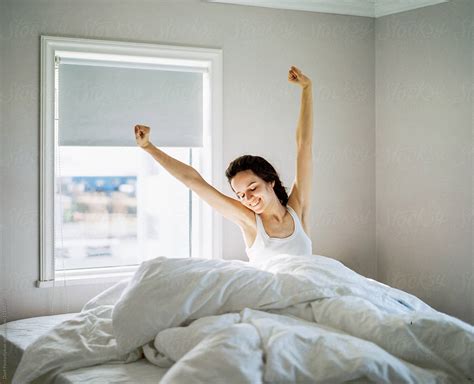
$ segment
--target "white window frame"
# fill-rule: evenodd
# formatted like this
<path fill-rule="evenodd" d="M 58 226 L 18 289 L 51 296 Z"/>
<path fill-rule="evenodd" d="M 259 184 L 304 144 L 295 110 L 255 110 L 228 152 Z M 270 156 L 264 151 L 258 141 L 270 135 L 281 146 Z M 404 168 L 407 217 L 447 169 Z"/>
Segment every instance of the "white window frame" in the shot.
<path fill-rule="evenodd" d="M 136 61 L 138 65 L 151 65 L 156 66 L 160 64 L 178 66 L 184 70 L 190 67 L 207 68 L 204 78 L 203 145 L 200 158 L 201 174 L 207 181 L 218 189 L 222 189 L 223 171 L 222 148 L 222 83 L 223 69 L 222 50 L 196 47 L 189 47 L 155 44 L 86 39 L 48 36 L 42 35 L 41 40 L 40 149 L 40 272 L 36 287 L 51 287 L 63 284 L 69 285 L 100 282 L 107 283 L 118 281 L 132 275 L 138 266 L 95 268 L 55 272 L 54 251 L 54 217 L 55 173 L 57 146 L 57 131 L 55 127 L 55 60 L 56 56 L 80 59 L 85 56 L 95 55 L 109 59 L 121 61 L 126 58 L 127 62 Z M 200 199 L 193 198 L 193 205 L 198 204 L 200 222 L 193 221 L 193 238 L 200 236 L 200 249 L 193 250 L 193 257 L 222 258 L 222 217 Z"/>

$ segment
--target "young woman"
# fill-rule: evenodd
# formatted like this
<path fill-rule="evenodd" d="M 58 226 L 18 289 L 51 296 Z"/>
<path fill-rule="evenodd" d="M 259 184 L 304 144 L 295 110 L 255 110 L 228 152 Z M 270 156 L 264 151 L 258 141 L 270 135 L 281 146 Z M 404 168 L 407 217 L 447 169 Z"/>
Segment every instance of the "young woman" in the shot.
<path fill-rule="evenodd" d="M 259 261 L 280 253 L 296 255 L 312 255 L 309 218 L 312 182 L 312 133 L 313 129 L 312 92 L 312 81 L 293 65 L 288 72 L 288 81 L 300 86 L 302 90 L 300 111 L 296 134 L 297 153 L 295 178 L 289 196 L 283 186 L 277 173 L 272 165 L 260 156 L 244 155 L 231 162 L 226 171 L 227 178 L 238 200 L 223 194 L 207 183 L 195 169 L 171 157 L 153 145 L 149 140 L 150 128 L 142 125 L 135 125 L 135 136 L 138 145 L 147 152 L 172 175 L 183 183 L 222 215 L 240 227 L 246 244 L 246 251 L 250 261 Z"/>

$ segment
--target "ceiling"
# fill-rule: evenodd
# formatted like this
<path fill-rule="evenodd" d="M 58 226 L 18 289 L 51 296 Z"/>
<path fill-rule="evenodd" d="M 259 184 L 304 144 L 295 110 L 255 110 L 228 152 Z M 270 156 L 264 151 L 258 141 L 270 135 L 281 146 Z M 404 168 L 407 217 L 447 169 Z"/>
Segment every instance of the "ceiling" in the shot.
<path fill-rule="evenodd" d="M 450 0 L 206 0 L 207 2 L 232 4 L 263 7 L 295 10 L 359 16 L 372 17 L 379 17 L 410 10 L 446 2 Z"/>

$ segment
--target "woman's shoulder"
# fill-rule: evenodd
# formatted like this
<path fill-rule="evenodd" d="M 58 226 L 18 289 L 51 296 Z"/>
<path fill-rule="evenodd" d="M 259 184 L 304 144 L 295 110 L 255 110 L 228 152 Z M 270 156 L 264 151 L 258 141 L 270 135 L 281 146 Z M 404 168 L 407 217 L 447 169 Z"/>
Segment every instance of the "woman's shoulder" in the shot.
<path fill-rule="evenodd" d="M 287 207 L 290 211 L 291 210 L 297 215 L 299 220 L 302 221 L 302 215 L 303 213 L 301 207 L 295 202 L 289 202 L 287 203 Z"/>
<path fill-rule="evenodd" d="M 298 205 L 293 203 L 292 205 L 288 204 L 287 203 L 287 207 L 293 211 L 296 215 L 303 229 L 308 236 L 310 232 L 309 219 L 303 210 Z"/>
<path fill-rule="evenodd" d="M 244 237 L 245 243 L 247 248 L 250 248 L 253 244 L 256 238 L 257 234 L 257 216 L 253 211 L 253 221 L 251 220 L 240 226 L 240 228 Z"/>

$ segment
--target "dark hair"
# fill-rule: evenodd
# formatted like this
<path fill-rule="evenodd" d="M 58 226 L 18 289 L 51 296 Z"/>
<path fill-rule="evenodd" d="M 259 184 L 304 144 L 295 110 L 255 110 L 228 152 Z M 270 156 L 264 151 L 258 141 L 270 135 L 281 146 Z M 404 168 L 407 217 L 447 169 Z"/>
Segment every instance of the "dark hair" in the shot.
<path fill-rule="evenodd" d="M 255 174 L 266 182 L 275 182 L 273 188 L 276 195 L 282 205 L 286 206 L 289 198 L 286 190 L 282 184 L 278 174 L 273 166 L 265 159 L 259 156 L 248 155 L 244 155 L 237 158 L 230 163 L 225 173 L 229 183 L 230 183 L 232 178 L 239 172 L 243 171 L 250 170 Z"/>

